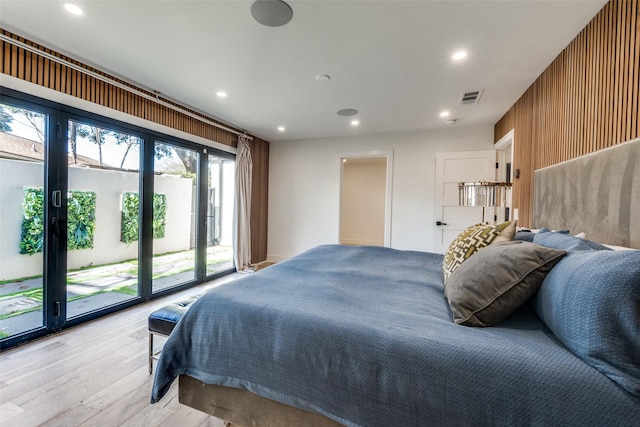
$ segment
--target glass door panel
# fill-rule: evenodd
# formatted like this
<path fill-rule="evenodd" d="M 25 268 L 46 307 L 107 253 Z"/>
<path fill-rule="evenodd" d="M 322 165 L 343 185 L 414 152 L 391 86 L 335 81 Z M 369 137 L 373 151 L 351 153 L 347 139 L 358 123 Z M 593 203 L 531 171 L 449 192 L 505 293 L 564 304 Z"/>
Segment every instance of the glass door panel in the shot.
<path fill-rule="evenodd" d="M 67 272 L 66 279 L 67 301 L 67 318 L 78 316 L 138 297 L 138 270 L 139 172 L 141 139 L 125 133 L 77 121 L 69 121 L 68 150 L 67 235 Z"/>
<path fill-rule="evenodd" d="M 195 280 L 196 250 L 196 217 L 198 152 L 171 144 L 157 141 L 154 146 L 154 173 L 153 216 L 153 246 L 152 291 L 156 292 Z"/>
<path fill-rule="evenodd" d="M 206 240 L 207 247 L 206 254 L 206 274 L 211 275 L 233 268 L 233 255 L 232 246 L 234 195 L 235 169 L 235 161 L 208 154 L 208 174 Z"/>
<path fill-rule="evenodd" d="M 44 237 L 44 165 L 46 154 L 46 115 L 26 109 L 0 104 L 0 199 L 1 235 L 0 254 L 0 339 L 44 326 L 43 311 L 43 259 Z"/>

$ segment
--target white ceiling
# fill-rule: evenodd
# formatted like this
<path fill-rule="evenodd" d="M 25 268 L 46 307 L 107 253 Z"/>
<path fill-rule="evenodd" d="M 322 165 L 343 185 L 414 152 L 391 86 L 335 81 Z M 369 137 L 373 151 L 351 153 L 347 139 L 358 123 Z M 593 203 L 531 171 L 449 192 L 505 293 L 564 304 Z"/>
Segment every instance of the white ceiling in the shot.
<path fill-rule="evenodd" d="M 458 126 L 495 124 L 549 64 L 605 4 L 606 0 L 506 1 L 401 1 L 325 1 L 288 0 L 294 14 L 290 23 L 282 27 L 260 26 L 250 15 L 251 1 L 207 1 L 72 0 L 86 12 L 80 17 L 71 15 L 62 8 L 63 1 L 0 0 L 0 24 L 3 28 L 141 86 L 269 141 L 303 139 L 418 130 L 446 127 L 438 112 L 449 109 Z M 464 91 L 483 89 L 484 93 L 477 105 L 459 105 L 459 97 Z M 356 108 L 361 125 L 352 128 L 349 117 L 337 116 L 338 109 Z M 470 52 L 466 60 L 454 63 L 450 55 L 460 48 Z M 331 75 L 329 82 L 316 82 L 315 75 Z M 225 99 L 217 98 L 216 91 L 223 89 L 229 94 Z M 285 133 L 277 130 L 279 125 L 287 126 Z"/>

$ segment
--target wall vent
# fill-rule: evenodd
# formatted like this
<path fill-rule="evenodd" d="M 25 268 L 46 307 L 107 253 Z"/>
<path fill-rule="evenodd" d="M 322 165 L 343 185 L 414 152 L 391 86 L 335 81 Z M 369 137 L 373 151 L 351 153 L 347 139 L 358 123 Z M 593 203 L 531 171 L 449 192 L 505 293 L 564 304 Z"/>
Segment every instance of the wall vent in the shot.
<path fill-rule="evenodd" d="M 474 104 L 478 103 L 481 96 L 484 90 L 477 90 L 475 91 L 469 91 L 462 94 L 460 100 L 460 104 L 466 105 L 467 104 Z"/>

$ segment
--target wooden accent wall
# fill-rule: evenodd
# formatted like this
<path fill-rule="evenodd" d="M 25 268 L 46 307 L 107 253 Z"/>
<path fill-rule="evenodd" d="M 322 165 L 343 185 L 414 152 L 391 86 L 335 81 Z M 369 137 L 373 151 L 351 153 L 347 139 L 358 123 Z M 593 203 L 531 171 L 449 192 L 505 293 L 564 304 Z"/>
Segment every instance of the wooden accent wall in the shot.
<path fill-rule="evenodd" d="M 267 259 L 267 237 L 268 226 L 267 222 L 268 198 L 269 153 L 269 142 L 257 138 L 254 138 L 250 143 L 253 167 L 252 172 L 251 218 L 250 219 L 252 232 L 251 239 L 251 257 L 252 263 L 257 263 Z M 260 230 L 259 233 L 254 234 L 254 230 Z"/>
<path fill-rule="evenodd" d="M 147 120 L 233 147 L 237 145 L 237 135 L 179 112 L 150 100 L 71 68 L 7 42 L 0 40 L 0 47 L 2 54 L 2 73 L 97 104 Z M 27 44 L 49 54 L 62 59 L 89 71 L 116 81 L 121 84 L 155 97 L 154 93 L 136 87 L 132 85 L 30 41 L 0 29 L 3 34 Z M 217 121 L 165 99 L 160 98 L 165 102 L 187 110 L 206 120 L 217 122 Z"/>
<path fill-rule="evenodd" d="M 531 227 L 533 207 L 533 171 L 607 147 L 640 137 L 640 2 L 636 0 L 610 0 L 594 18 L 560 54 L 498 122 L 494 129 L 494 140 L 497 141 L 509 131 L 514 128 L 514 170 L 519 168 L 520 178 L 514 180 L 513 199 L 514 207 L 519 209 L 519 224 Z"/>
<path fill-rule="evenodd" d="M 7 42 L 0 40 L 0 73 L 23 80 L 134 116 L 232 147 L 237 147 L 237 135 L 148 99 L 97 78 L 91 75 L 59 63 L 46 57 Z M 251 226 L 252 242 L 252 262 L 256 263 L 266 259 L 267 245 L 267 209 L 269 150 L 269 142 L 255 138 L 251 145 L 254 170 L 253 194 Z M 1 33 L 44 52 L 69 62 L 91 73 L 95 73 L 152 96 L 156 95 L 79 62 L 0 28 Z M 187 111 L 208 121 L 218 123 L 216 120 L 184 107 L 172 101 L 159 97 L 162 101 Z"/>

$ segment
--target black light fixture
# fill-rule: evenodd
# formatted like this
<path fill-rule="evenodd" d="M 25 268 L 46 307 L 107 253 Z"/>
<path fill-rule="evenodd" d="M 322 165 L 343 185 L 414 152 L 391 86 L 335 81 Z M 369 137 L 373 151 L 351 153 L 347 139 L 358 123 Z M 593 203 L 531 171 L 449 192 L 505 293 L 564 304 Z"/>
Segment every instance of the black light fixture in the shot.
<path fill-rule="evenodd" d="M 288 4 L 281 0 L 255 0 L 251 6 L 251 15 L 260 24 L 271 27 L 277 27 L 285 25 L 292 19 L 293 13 L 291 8 Z"/>

